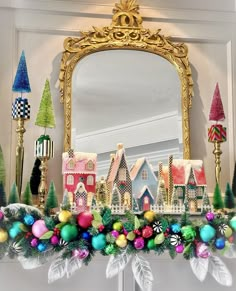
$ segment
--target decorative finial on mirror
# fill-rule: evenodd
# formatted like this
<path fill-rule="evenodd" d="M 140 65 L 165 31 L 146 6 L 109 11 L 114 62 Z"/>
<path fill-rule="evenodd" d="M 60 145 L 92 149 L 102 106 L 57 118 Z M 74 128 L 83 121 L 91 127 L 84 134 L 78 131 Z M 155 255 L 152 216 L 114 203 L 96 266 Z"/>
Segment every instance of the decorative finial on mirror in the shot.
<path fill-rule="evenodd" d="M 220 157 L 222 153 L 220 146 L 221 143 L 226 141 L 226 127 L 223 127 L 222 124 L 218 124 L 219 121 L 224 121 L 225 117 L 221 96 L 218 83 L 217 82 L 215 89 L 212 101 L 211 106 L 209 117 L 210 122 L 211 121 L 215 121 L 216 123 L 211 126 L 208 130 L 208 141 L 214 143 L 214 149 L 213 153 L 215 156 L 215 173 L 216 183 L 220 185 L 221 162 Z"/>
<path fill-rule="evenodd" d="M 115 8 L 113 10 L 114 15 L 112 19 L 112 25 L 115 26 L 135 27 L 141 27 L 142 25 L 142 21 L 143 21 L 141 16 L 139 13 L 139 5 L 138 5 L 136 0 L 120 0 L 120 1 L 119 5 L 118 3 L 115 4 Z"/>

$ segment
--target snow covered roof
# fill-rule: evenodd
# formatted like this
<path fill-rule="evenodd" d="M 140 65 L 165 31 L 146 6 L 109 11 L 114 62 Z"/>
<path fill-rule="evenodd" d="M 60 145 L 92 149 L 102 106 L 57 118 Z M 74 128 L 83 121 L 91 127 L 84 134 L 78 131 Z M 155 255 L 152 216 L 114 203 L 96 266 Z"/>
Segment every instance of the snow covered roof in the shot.
<path fill-rule="evenodd" d="M 148 186 L 146 185 L 144 185 L 139 194 L 137 198 L 140 199 L 143 195 L 145 192 L 145 190 L 146 192 L 147 190 L 154 201 L 154 198 Z"/>
<path fill-rule="evenodd" d="M 148 162 L 146 158 L 141 158 L 136 161 L 136 162 L 132 167 L 130 171 L 131 178 L 132 182 L 137 176 L 145 162 L 147 164 L 150 169 L 151 173 L 152 173 L 154 178 L 155 178 L 156 181 L 157 179 L 153 171 L 153 169 L 149 162 Z"/>
<path fill-rule="evenodd" d="M 121 163 L 122 157 L 123 157 L 125 153 L 124 148 L 120 148 L 122 149 L 118 149 L 116 153 L 113 161 L 111 162 L 112 164 L 111 170 L 108 177 L 107 178 L 107 182 L 113 182 L 115 179 Z"/>

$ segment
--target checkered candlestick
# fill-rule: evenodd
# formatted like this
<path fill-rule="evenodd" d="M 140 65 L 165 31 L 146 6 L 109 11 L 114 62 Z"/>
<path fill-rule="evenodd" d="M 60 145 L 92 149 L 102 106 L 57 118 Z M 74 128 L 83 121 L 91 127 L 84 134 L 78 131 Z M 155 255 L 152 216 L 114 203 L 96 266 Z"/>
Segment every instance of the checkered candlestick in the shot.
<path fill-rule="evenodd" d="M 44 210 L 45 198 L 48 192 L 47 179 L 48 164 L 48 160 L 54 156 L 54 151 L 53 142 L 48 135 L 41 135 L 35 142 L 35 146 L 34 153 L 35 157 L 39 158 L 41 162 L 41 164 L 39 168 L 41 172 L 41 178 L 39 187 L 38 191 L 39 195 L 39 207 L 42 211 Z"/>
<path fill-rule="evenodd" d="M 24 148 L 23 144 L 24 144 L 23 136 L 26 130 L 25 131 L 24 125 L 24 121 L 30 119 L 30 104 L 29 104 L 27 99 L 22 97 L 17 97 L 13 103 L 12 106 L 12 119 L 17 121 L 17 126 L 16 130 L 17 136 L 16 159 L 16 174 L 15 179 L 17 187 L 18 187 L 19 195 L 21 194 L 22 184 L 23 170 L 24 152 Z"/>

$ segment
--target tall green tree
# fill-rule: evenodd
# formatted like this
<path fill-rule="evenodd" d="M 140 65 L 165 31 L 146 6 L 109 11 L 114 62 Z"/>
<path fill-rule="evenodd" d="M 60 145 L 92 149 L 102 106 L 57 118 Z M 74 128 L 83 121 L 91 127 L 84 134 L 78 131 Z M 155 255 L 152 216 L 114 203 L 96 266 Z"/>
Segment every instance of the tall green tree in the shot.
<path fill-rule="evenodd" d="M 4 159 L 2 149 L 0 144 L 0 183 L 1 181 L 4 187 L 5 187 L 6 174 L 5 169 Z"/>
<path fill-rule="evenodd" d="M 35 124 L 42 127 L 47 128 L 54 128 L 56 124 L 55 123 L 55 119 L 53 106 L 52 97 L 51 93 L 50 88 L 49 80 L 47 79 L 45 83 L 45 85 L 43 93 L 41 100 L 39 109 L 36 120 Z"/>
<path fill-rule="evenodd" d="M 8 204 L 18 203 L 20 202 L 18 190 L 15 182 L 14 182 L 11 188 L 10 194 L 9 197 Z"/>
<path fill-rule="evenodd" d="M 25 190 L 21 198 L 21 202 L 24 204 L 29 205 L 33 205 L 32 196 L 31 190 L 30 187 L 30 183 L 28 182 L 26 186 Z"/>
<path fill-rule="evenodd" d="M 224 208 L 224 203 L 222 197 L 221 191 L 218 183 L 217 182 L 214 190 L 213 201 L 213 206 L 215 210 L 216 208 L 216 210 Z"/>
<path fill-rule="evenodd" d="M 231 209 L 235 208 L 235 203 L 234 199 L 235 199 L 229 183 L 227 183 L 226 188 L 224 200 L 224 204 L 225 208 L 227 208 Z"/>
<path fill-rule="evenodd" d="M 55 186 L 53 181 L 51 181 L 49 188 L 48 194 L 45 205 L 45 213 L 46 215 L 50 215 L 53 211 L 53 209 L 58 207 L 58 201 L 56 193 Z"/>
<path fill-rule="evenodd" d="M 30 188 L 33 195 L 38 195 L 38 190 L 41 178 L 41 172 L 39 168 L 41 164 L 41 163 L 40 159 L 36 158 L 33 169 L 32 170 L 30 181 Z"/>
<path fill-rule="evenodd" d="M 3 207 L 7 206 L 7 200 L 5 190 L 2 182 L 0 180 L 0 207 L 3 206 Z"/>
<path fill-rule="evenodd" d="M 236 196 L 236 164 L 235 162 L 234 173 L 232 183 L 232 191 L 234 195 L 235 198 Z"/>

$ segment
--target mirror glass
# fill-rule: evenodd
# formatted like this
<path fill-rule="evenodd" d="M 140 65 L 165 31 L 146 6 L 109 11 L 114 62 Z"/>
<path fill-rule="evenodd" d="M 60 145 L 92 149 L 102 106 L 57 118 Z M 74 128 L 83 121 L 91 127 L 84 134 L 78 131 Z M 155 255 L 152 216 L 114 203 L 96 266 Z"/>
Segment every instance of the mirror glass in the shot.
<path fill-rule="evenodd" d="M 126 150 L 127 160 L 130 165 L 134 163 L 138 157 L 147 157 L 156 170 L 158 161 L 166 161 L 169 154 L 173 154 L 175 158 L 183 158 L 182 128 L 181 95 L 181 85 L 177 70 L 169 61 L 158 55 L 142 51 L 120 49 L 96 52 L 80 60 L 73 71 L 72 80 L 72 147 L 77 151 L 94 152 L 98 153 L 98 175 L 106 175 L 110 162 L 110 153 L 115 152 L 117 143 L 123 143 Z"/>

